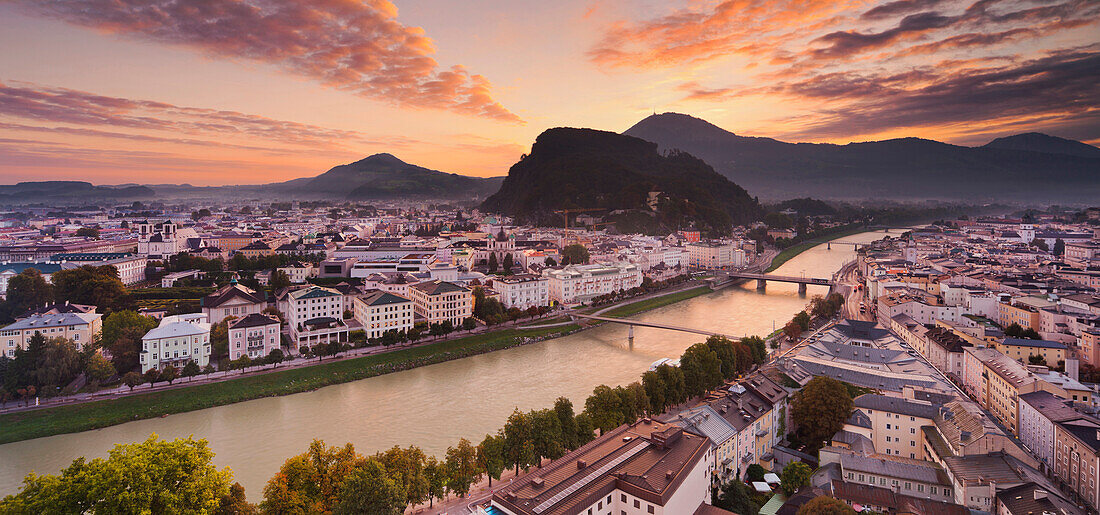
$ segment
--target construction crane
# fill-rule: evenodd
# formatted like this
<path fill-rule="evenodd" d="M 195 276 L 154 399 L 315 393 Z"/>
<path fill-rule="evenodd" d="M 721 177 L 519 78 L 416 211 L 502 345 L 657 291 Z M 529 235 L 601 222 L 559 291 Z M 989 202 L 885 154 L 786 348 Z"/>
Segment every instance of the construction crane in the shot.
<path fill-rule="evenodd" d="M 569 209 L 555 210 L 554 213 L 558 213 L 563 215 L 565 219 L 565 230 L 568 232 L 570 228 L 569 223 L 569 214 L 572 213 L 590 212 L 597 211 L 604 211 L 604 209 L 595 208 L 591 208 L 585 209 L 578 208 L 576 209 Z"/>

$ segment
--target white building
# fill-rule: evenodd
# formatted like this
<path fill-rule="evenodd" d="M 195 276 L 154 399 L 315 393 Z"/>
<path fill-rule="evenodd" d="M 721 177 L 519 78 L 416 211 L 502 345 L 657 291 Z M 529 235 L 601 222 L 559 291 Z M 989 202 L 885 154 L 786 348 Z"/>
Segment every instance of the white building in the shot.
<path fill-rule="evenodd" d="M 573 304 L 585 302 L 595 297 L 621 290 L 627 290 L 641 285 L 643 275 L 637 266 L 630 264 L 591 264 L 587 265 L 568 265 L 561 269 L 550 269 L 543 272 L 548 279 L 548 284 L 550 299 L 562 304 Z"/>
<path fill-rule="evenodd" d="M 208 365 L 211 353 L 210 334 L 211 324 L 206 321 L 206 315 L 199 313 L 194 314 L 165 316 L 159 326 L 149 331 L 142 339 L 142 350 L 140 354 L 140 365 L 143 373 L 151 369 L 162 369 L 169 364 L 181 369 L 189 361 L 194 361 L 201 367 Z"/>
<path fill-rule="evenodd" d="M 399 331 L 407 331 L 414 326 L 414 304 L 412 300 L 386 291 L 376 291 L 359 298 L 355 298 L 353 312 L 355 318 L 362 326 L 367 338 L 379 338 L 387 331 L 392 330 Z"/>
<path fill-rule="evenodd" d="M 533 306 L 537 307 L 550 305 L 548 278 L 530 274 L 517 274 L 493 279 L 493 287 L 500 295 L 500 300 L 505 308 L 513 308 L 526 309 Z"/>
<path fill-rule="evenodd" d="M 687 245 L 689 260 L 688 264 L 692 267 L 713 269 L 744 266 L 746 261 L 744 251 L 740 249 L 732 242 L 692 242 Z"/>
<path fill-rule="evenodd" d="M 415 317 L 428 323 L 440 323 L 449 321 L 456 327 L 461 325 L 466 318 L 472 316 L 472 294 L 471 290 L 453 283 L 434 280 L 417 283 L 408 289 L 409 296 L 414 303 L 414 309 Z"/>
<path fill-rule="evenodd" d="M 307 345 L 312 346 L 334 340 L 347 341 L 348 327 L 343 323 L 344 295 L 335 289 L 317 286 L 309 286 L 286 292 L 278 300 L 279 307 L 287 322 L 291 338 L 297 346 Z"/>

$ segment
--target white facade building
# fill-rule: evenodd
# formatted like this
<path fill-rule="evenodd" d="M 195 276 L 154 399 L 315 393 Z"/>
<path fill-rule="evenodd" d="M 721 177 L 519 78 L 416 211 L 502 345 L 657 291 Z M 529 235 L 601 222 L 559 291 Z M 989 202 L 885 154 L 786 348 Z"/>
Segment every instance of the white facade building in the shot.
<path fill-rule="evenodd" d="M 149 331 L 142 339 L 142 348 L 139 361 L 143 373 L 151 369 L 162 369 L 169 364 L 181 369 L 189 361 L 194 361 L 201 367 L 208 365 L 211 353 L 210 332 L 211 324 L 206 321 L 206 315 L 199 313 L 194 314 L 165 316 L 161 321 L 159 326 Z"/>
<path fill-rule="evenodd" d="M 367 338 L 379 338 L 387 331 L 392 330 L 399 331 L 407 331 L 414 326 L 414 304 L 412 300 L 386 291 L 375 291 L 353 301 L 355 318 L 362 326 Z"/>
<path fill-rule="evenodd" d="M 642 273 L 637 266 L 630 264 L 591 264 L 587 265 L 569 265 L 561 269 L 551 269 L 543 272 L 548 279 L 548 284 L 550 299 L 562 304 L 574 304 L 587 301 L 595 297 L 621 290 L 627 290 L 641 285 Z"/>
<path fill-rule="evenodd" d="M 500 295 L 500 300 L 505 308 L 513 308 L 526 309 L 533 306 L 549 306 L 549 281 L 546 277 L 542 277 L 532 274 L 518 274 L 493 279 L 493 287 Z"/>

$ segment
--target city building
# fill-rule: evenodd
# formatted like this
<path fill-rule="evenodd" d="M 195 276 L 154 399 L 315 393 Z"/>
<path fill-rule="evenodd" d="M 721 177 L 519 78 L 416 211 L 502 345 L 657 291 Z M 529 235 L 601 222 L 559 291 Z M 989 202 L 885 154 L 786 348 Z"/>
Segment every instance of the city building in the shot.
<path fill-rule="evenodd" d="M 550 299 L 558 303 L 568 305 L 586 302 L 593 298 L 622 290 L 627 290 L 641 285 L 643 273 L 633 264 L 589 264 L 587 265 L 568 265 L 559 269 L 550 268 L 544 271 L 543 275 L 548 278 L 548 287 Z"/>
<path fill-rule="evenodd" d="M 1066 359 L 1067 345 L 1055 341 L 1012 338 L 1005 338 L 995 348 L 1007 356 L 1023 363 L 1029 363 L 1030 356 L 1039 356 L 1043 358 L 1043 363 L 1054 367 Z"/>
<path fill-rule="evenodd" d="M 744 266 L 746 261 L 746 253 L 732 242 L 704 241 L 687 243 L 686 247 L 688 251 L 688 265 L 695 268 L 715 269 Z"/>
<path fill-rule="evenodd" d="M 278 319 L 264 314 L 253 313 L 240 318 L 230 321 L 228 325 L 229 349 L 229 359 L 236 360 L 243 356 L 247 356 L 254 360 L 266 357 L 271 351 L 280 347 L 281 343 L 281 325 Z"/>
<path fill-rule="evenodd" d="M 143 373 L 151 369 L 160 370 L 169 365 L 181 368 L 189 361 L 194 361 L 201 367 L 208 365 L 211 353 L 210 331 L 211 327 L 203 313 L 165 316 L 157 327 L 151 330 L 143 336 L 139 362 Z"/>
<path fill-rule="evenodd" d="M 448 321 L 455 327 L 460 326 L 465 319 L 472 316 L 472 293 L 470 289 L 448 282 L 436 280 L 418 282 L 408 288 L 409 297 L 413 302 L 416 321 L 423 321 L 430 324 Z"/>
<path fill-rule="evenodd" d="M 234 280 L 230 283 L 221 287 L 214 292 L 200 299 L 201 312 L 206 315 L 208 323 L 217 323 L 231 316 L 240 318 L 250 314 L 259 314 L 267 307 L 267 303 L 262 294 L 238 283 Z"/>
<path fill-rule="evenodd" d="M 379 338 L 387 331 L 407 331 L 414 326 L 414 304 L 412 300 L 386 291 L 373 291 L 360 298 L 355 298 L 353 302 L 353 308 L 354 317 L 362 326 L 367 338 Z"/>
<path fill-rule="evenodd" d="M 59 313 L 35 314 L 21 319 L 0 329 L 0 342 L 2 342 L 2 352 L 4 356 L 13 357 L 16 349 L 25 349 L 29 339 L 38 332 L 48 339 L 55 338 L 64 338 L 72 340 L 79 349 L 93 340 L 101 332 L 103 315 L 92 312 L 66 312 Z"/>
<path fill-rule="evenodd" d="M 537 307 L 548 306 L 550 302 L 549 293 L 549 278 L 531 274 L 517 274 L 508 276 L 493 278 L 491 287 L 500 293 L 500 301 L 506 309 L 514 307 L 521 309 L 526 309 L 533 306 Z"/>
<path fill-rule="evenodd" d="M 348 341 L 348 327 L 343 321 L 344 303 L 344 295 L 332 288 L 312 285 L 282 292 L 278 299 L 278 305 L 286 320 L 291 339 L 297 347 L 306 346 L 312 347 L 318 344 L 334 341 Z"/>
<path fill-rule="evenodd" d="M 147 262 L 146 256 L 132 253 L 110 253 L 100 252 L 90 253 L 67 253 L 57 254 L 50 257 L 50 261 L 61 264 L 62 269 L 72 266 L 91 265 L 96 266 L 111 265 L 117 270 L 119 278 L 124 285 L 130 286 L 146 280 L 145 273 Z"/>
<path fill-rule="evenodd" d="M 679 427 L 647 419 L 632 424 L 621 426 L 551 463 L 518 478 L 492 495 L 491 506 L 496 512 L 511 515 L 601 514 L 654 515 L 693 514 L 710 500 L 710 482 L 713 446 L 706 437 L 686 431 Z"/>

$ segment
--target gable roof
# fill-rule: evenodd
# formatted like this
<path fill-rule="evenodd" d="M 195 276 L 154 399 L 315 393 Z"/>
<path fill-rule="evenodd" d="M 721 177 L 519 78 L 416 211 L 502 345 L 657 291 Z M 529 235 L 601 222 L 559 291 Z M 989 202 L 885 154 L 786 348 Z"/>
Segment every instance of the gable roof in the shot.
<path fill-rule="evenodd" d="M 232 329 L 255 327 L 270 325 L 275 324 L 280 324 L 279 320 L 266 314 L 253 313 L 241 318 L 234 320 L 229 323 L 229 328 Z"/>
<path fill-rule="evenodd" d="M 204 308 L 215 308 L 233 299 L 241 299 L 251 303 L 264 303 L 267 301 L 254 291 L 242 285 L 235 283 L 230 283 L 220 288 L 214 292 L 204 297 L 200 301 L 200 306 Z"/>

